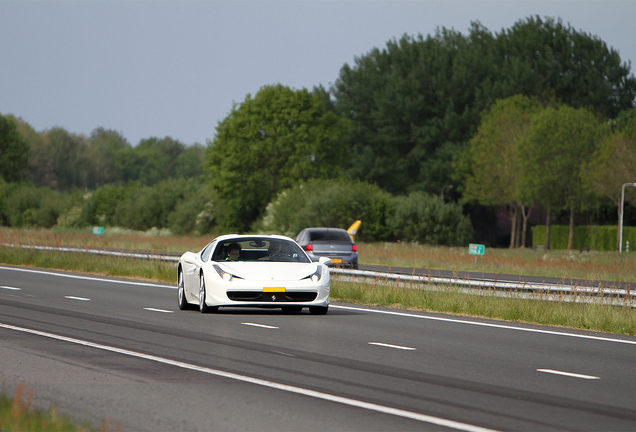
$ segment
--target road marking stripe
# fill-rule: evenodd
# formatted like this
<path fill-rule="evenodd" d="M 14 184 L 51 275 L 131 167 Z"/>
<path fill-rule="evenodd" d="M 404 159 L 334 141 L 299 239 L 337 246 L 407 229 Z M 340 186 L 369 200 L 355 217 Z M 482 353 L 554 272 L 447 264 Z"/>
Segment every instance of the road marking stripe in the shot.
<path fill-rule="evenodd" d="M 273 329 L 277 329 L 280 327 L 266 325 L 253 323 L 244 322 L 240 324 L 242 324 L 247 326 L 251 326 L 263 328 Z"/>
<path fill-rule="evenodd" d="M 48 275 L 68 278 L 86 280 L 91 280 L 101 282 L 118 283 L 142 286 L 158 287 L 163 288 L 176 289 L 176 286 L 155 284 L 151 283 L 146 283 L 122 280 L 108 279 L 94 277 L 65 274 L 39 270 L 26 269 L 20 268 L 16 268 L 0 266 L 0 270 L 8 270 L 31 273 Z"/>
<path fill-rule="evenodd" d="M 160 309 L 152 308 L 147 307 L 143 309 L 145 310 L 156 312 L 171 313 L 173 313 L 173 311 Z"/>
<path fill-rule="evenodd" d="M 0 323 L 0 328 L 8 329 L 36 335 L 98 349 L 130 356 L 212 375 L 235 380 L 302 395 L 364 409 L 446 427 L 469 432 L 495 432 L 494 430 L 450 420 L 385 406 L 298 387 L 209 368 L 155 356 L 91 342 L 21 327 Z"/>
<path fill-rule="evenodd" d="M 537 369 L 537 371 L 547 373 L 565 376 L 584 379 L 592 380 L 593 379 L 600 379 L 600 377 L 573 373 L 560 371 L 549 369 Z"/>
<path fill-rule="evenodd" d="M 446 322 L 504 329 L 520 331 L 578 338 L 601 341 L 627 344 L 636 345 L 636 340 L 627 340 L 586 335 L 561 332 L 546 330 L 518 327 L 508 325 L 487 323 L 440 317 L 428 316 L 382 310 L 377 310 L 364 308 L 336 305 L 331 304 L 329 308 L 349 310 L 362 312 L 383 314 L 396 316 Z"/>
<path fill-rule="evenodd" d="M 72 296 L 65 296 L 65 298 L 74 300 L 85 301 L 91 301 L 89 300 L 91 299 L 87 298 Z"/>
<path fill-rule="evenodd" d="M 374 345 L 379 346 L 386 347 L 403 350 L 416 350 L 416 348 L 403 346 L 389 344 L 376 342 L 369 342 L 368 344 L 370 345 Z"/>
<path fill-rule="evenodd" d="M 21 290 L 21 288 L 5 286 L 0 286 L 0 288 L 9 290 L 13 290 L 17 291 Z"/>

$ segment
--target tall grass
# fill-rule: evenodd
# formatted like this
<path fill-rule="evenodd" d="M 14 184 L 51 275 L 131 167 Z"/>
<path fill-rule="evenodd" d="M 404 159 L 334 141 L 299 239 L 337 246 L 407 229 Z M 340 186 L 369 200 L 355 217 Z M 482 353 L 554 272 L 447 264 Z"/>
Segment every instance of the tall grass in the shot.
<path fill-rule="evenodd" d="M 528 249 L 503 249 L 487 248 L 485 255 L 479 257 L 475 266 L 475 255 L 468 255 L 468 248 L 447 247 L 400 243 L 359 244 L 360 262 L 368 264 L 452 270 L 461 276 L 463 272 L 474 271 L 487 273 L 553 277 L 566 279 L 575 278 L 596 281 L 601 280 L 623 282 L 636 282 L 636 254 L 632 253 L 561 251 L 547 251 Z"/>
<path fill-rule="evenodd" d="M 93 235 L 92 228 L 76 229 L 67 229 L 55 228 L 50 230 L 35 228 L 31 229 L 0 227 L 0 244 L 42 245 L 55 246 L 72 246 L 109 249 L 129 249 L 164 252 L 182 253 L 189 250 L 198 251 L 216 236 L 211 235 L 199 236 L 177 236 L 167 235 L 161 230 L 153 229 L 146 232 L 117 228 L 106 228 L 103 235 Z"/>
<path fill-rule="evenodd" d="M 12 398 L 4 392 L 0 393 L 0 430 L 16 432 L 22 431 L 37 432 L 86 432 L 95 430 L 88 421 L 80 425 L 69 416 L 59 415 L 56 408 L 52 405 L 47 411 L 36 410 L 31 406 L 33 399 L 33 391 L 28 389 L 24 384 L 19 384 L 16 389 Z M 106 432 L 110 430 L 110 422 L 105 419 L 97 430 L 100 432 Z M 120 430 L 119 425 L 115 430 Z"/>
<path fill-rule="evenodd" d="M 98 255 L 82 253 L 72 253 L 34 250 L 18 248 L 0 247 L 0 263 L 19 266 L 27 266 L 48 269 L 55 269 L 114 277 L 119 277 L 152 280 L 171 283 L 176 281 L 176 263 L 157 260 L 150 260 Z"/>

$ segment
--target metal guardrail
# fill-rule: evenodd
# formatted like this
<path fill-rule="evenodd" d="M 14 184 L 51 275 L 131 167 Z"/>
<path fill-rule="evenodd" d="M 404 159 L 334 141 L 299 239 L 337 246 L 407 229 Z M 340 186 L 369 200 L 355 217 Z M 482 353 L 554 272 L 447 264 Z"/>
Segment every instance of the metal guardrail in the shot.
<path fill-rule="evenodd" d="M 516 282 L 505 282 L 490 280 L 473 280 L 467 279 L 409 275 L 390 273 L 383 273 L 360 270 L 353 270 L 334 268 L 330 272 L 349 276 L 356 280 L 384 279 L 396 282 L 414 283 L 454 285 L 468 288 L 483 289 L 499 289 L 501 290 L 569 294 L 592 295 L 623 296 L 636 297 L 636 292 L 626 289 L 598 287 L 587 287 L 576 285 L 560 284 L 534 283 L 522 281 Z"/>
<path fill-rule="evenodd" d="M 521 281 L 517 282 L 505 282 L 490 280 L 481 280 L 409 275 L 334 268 L 330 271 L 335 274 L 339 280 L 347 282 L 402 286 L 408 288 L 416 288 L 423 285 L 441 290 L 445 286 L 452 286 L 467 294 L 492 296 L 561 302 L 569 302 L 606 304 L 636 308 L 636 293 L 628 289 L 600 287 L 587 287 L 575 285 L 561 284 L 533 283 Z"/>
<path fill-rule="evenodd" d="M 517 282 L 506 282 L 491 280 L 472 280 L 468 279 L 410 275 L 362 270 L 345 269 L 336 267 L 329 270 L 337 278 L 344 281 L 383 284 L 401 284 L 407 287 L 415 285 L 433 285 L 456 286 L 472 294 L 493 295 L 557 301 L 598 302 L 613 304 L 636 306 L 636 293 L 628 289 L 560 284 L 534 283 L 521 281 Z M 101 255 L 178 262 L 180 257 L 172 255 L 156 253 L 147 253 L 140 251 L 107 250 L 91 248 L 42 246 L 2 244 L 3 247 L 8 247 L 38 250 L 83 253 L 87 253 Z"/>
<path fill-rule="evenodd" d="M 176 256 L 166 255 L 154 253 L 145 253 L 137 251 L 131 251 L 127 252 L 125 251 L 107 250 L 90 248 L 68 247 L 36 246 L 28 245 L 1 244 L 1 246 L 6 247 L 50 251 L 70 252 L 81 253 L 88 253 L 100 255 L 145 259 L 152 259 L 157 260 L 178 262 L 180 257 Z"/>

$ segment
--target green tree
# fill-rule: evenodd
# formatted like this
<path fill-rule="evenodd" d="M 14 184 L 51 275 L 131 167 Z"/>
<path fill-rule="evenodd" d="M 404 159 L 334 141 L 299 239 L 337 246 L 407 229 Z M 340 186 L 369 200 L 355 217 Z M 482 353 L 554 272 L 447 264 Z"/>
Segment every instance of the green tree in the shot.
<path fill-rule="evenodd" d="M 542 204 L 548 209 L 548 221 L 550 210 L 567 209 L 570 214 L 570 231 L 567 249 L 572 249 L 574 240 L 574 218 L 575 212 L 589 206 L 592 199 L 584 179 L 585 175 L 583 168 L 594 152 L 603 132 L 594 115 L 585 109 L 577 109 L 564 105 L 556 109 L 549 107 L 532 117 L 531 124 L 519 146 L 520 151 L 519 156 L 520 167 L 519 196 L 527 200 Z M 549 243 L 549 234 L 546 241 L 546 247 Z"/>
<path fill-rule="evenodd" d="M 332 91 L 336 99 L 335 108 L 338 113 L 352 122 L 352 130 L 349 141 L 352 154 L 347 172 L 350 177 L 377 184 L 392 193 L 403 193 L 411 189 L 418 189 L 437 194 L 450 181 L 452 156 L 476 129 L 480 112 L 492 103 L 492 79 L 496 72 L 489 54 L 492 37 L 480 24 L 474 23 L 468 38 L 455 31 L 446 29 L 438 30 L 435 35 L 424 38 L 405 35 L 400 39 L 388 42 L 385 49 L 374 49 L 364 56 L 355 59 L 355 66 L 344 65 Z"/>
<path fill-rule="evenodd" d="M 609 118 L 614 118 L 622 111 L 633 107 L 636 96 L 636 80 L 630 72 L 630 65 L 621 61 L 619 53 L 596 36 L 572 28 L 569 24 L 564 25 L 561 19 L 544 18 L 537 16 L 520 20 L 511 28 L 496 35 L 497 60 L 500 84 L 505 93 L 513 92 L 528 95 L 544 96 L 552 95 L 561 102 L 575 108 L 593 107 L 595 111 Z"/>
<path fill-rule="evenodd" d="M 606 136 L 595 151 L 590 161 L 583 168 L 584 174 L 583 178 L 590 189 L 599 196 L 610 199 L 617 209 L 619 219 L 621 210 L 622 184 L 636 182 L 636 135 L 631 135 L 632 130 L 636 131 L 636 117 L 632 117 L 623 123 L 623 131 L 617 130 Z M 636 205 L 636 194 L 633 188 L 626 188 L 625 195 L 626 201 Z"/>
<path fill-rule="evenodd" d="M 195 143 L 194 145 L 186 146 L 182 153 L 178 156 L 174 162 L 174 176 L 177 178 L 199 178 L 205 175 L 205 147 L 200 144 Z"/>
<path fill-rule="evenodd" d="M 0 115 L 0 178 L 8 182 L 15 182 L 25 178 L 27 171 L 30 148 L 18 131 L 16 122 L 11 118 Z"/>
<path fill-rule="evenodd" d="M 20 118 L 13 118 L 16 123 L 18 131 L 29 147 L 29 158 L 28 162 L 29 174 L 28 176 L 35 186 L 45 186 L 54 189 L 57 185 L 57 180 L 54 168 L 54 155 L 50 147 L 50 141 L 46 134 L 37 132 L 26 122 Z"/>
<path fill-rule="evenodd" d="M 228 117 L 219 123 L 215 140 L 208 142 L 207 165 L 211 185 L 223 202 L 223 214 L 218 215 L 221 225 L 228 230 L 246 231 L 257 220 L 273 197 L 280 191 L 310 178 L 328 178 L 337 177 L 341 174 L 340 166 L 345 155 L 341 139 L 348 129 L 348 123 L 334 114 L 326 111 L 319 95 L 304 90 L 293 90 L 280 85 L 262 87 L 253 99 L 249 93 L 242 104 L 234 106 Z"/>
<path fill-rule="evenodd" d="M 169 137 L 161 139 L 153 137 L 141 140 L 139 144 L 134 147 L 134 152 L 138 159 L 137 164 L 134 168 L 137 174 L 136 179 L 148 186 L 156 184 L 167 178 L 172 178 L 176 177 L 176 162 L 181 154 L 185 151 L 185 145 Z"/>
<path fill-rule="evenodd" d="M 466 157 L 470 172 L 465 179 L 463 192 L 465 201 L 476 200 L 482 205 L 508 208 L 512 222 L 510 248 L 517 245 L 524 246 L 527 229 L 527 221 L 532 202 L 521 200 L 518 193 L 519 181 L 519 166 L 518 145 L 530 124 L 531 117 L 543 108 L 537 99 L 517 95 L 503 100 L 499 100 L 487 111 L 483 114 L 478 131 L 470 141 Z M 517 243 L 519 210 L 523 220 L 521 243 Z"/>
<path fill-rule="evenodd" d="M 48 152 L 52 157 L 53 170 L 55 177 L 53 187 L 60 190 L 69 190 L 74 187 L 83 188 L 88 186 L 88 180 L 90 169 L 89 159 L 87 154 L 88 144 L 85 137 L 72 134 L 60 127 L 49 129 L 46 134 L 48 141 Z"/>
<path fill-rule="evenodd" d="M 121 133 L 99 127 L 92 131 L 89 141 L 88 157 L 91 164 L 91 171 L 89 183 L 90 187 L 97 187 L 113 183 L 121 185 L 132 179 L 132 175 L 131 171 L 128 167 L 132 165 L 136 155 L 133 154 L 133 149 Z"/>
<path fill-rule="evenodd" d="M 619 54 L 598 38 L 565 25 L 559 20 L 532 17 L 518 22 L 510 29 L 494 35 L 478 23 L 473 23 L 466 37 L 455 31 L 442 28 L 433 36 L 407 36 L 388 42 L 385 49 L 375 49 L 356 59 L 354 66 L 344 65 L 331 91 L 335 98 L 335 111 L 353 122 L 348 142 L 352 155 L 346 173 L 352 178 L 372 182 L 393 193 L 421 190 L 438 195 L 442 187 L 449 184 L 453 175 L 451 161 L 476 131 L 480 121 L 480 114 L 497 100 L 519 94 L 529 97 L 536 96 L 544 103 L 556 101 L 578 108 L 589 107 L 604 116 L 614 118 L 619 112 L 633 107 L 636 94 L 636 80 L 630 72 L 630 65 L 621 62 Z"/>

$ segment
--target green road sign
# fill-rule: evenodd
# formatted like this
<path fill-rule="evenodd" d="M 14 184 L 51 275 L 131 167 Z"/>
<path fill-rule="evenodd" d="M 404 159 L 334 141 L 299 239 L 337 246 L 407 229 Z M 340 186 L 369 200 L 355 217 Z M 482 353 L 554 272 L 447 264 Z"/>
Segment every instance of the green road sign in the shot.
<path fill-rule="evenodd" d="M 484 255 L 485 253 L 485 245 L 479 244 L 470 244 L 469 247 L 469 254 L 474 255 Z"/>
<path fill-rule="evenodd" d="M 93 234 L 98 235 L 103 235 L 104 233 L 104 227 L 96 226 L 94 227 L 93 228 Z"/>

